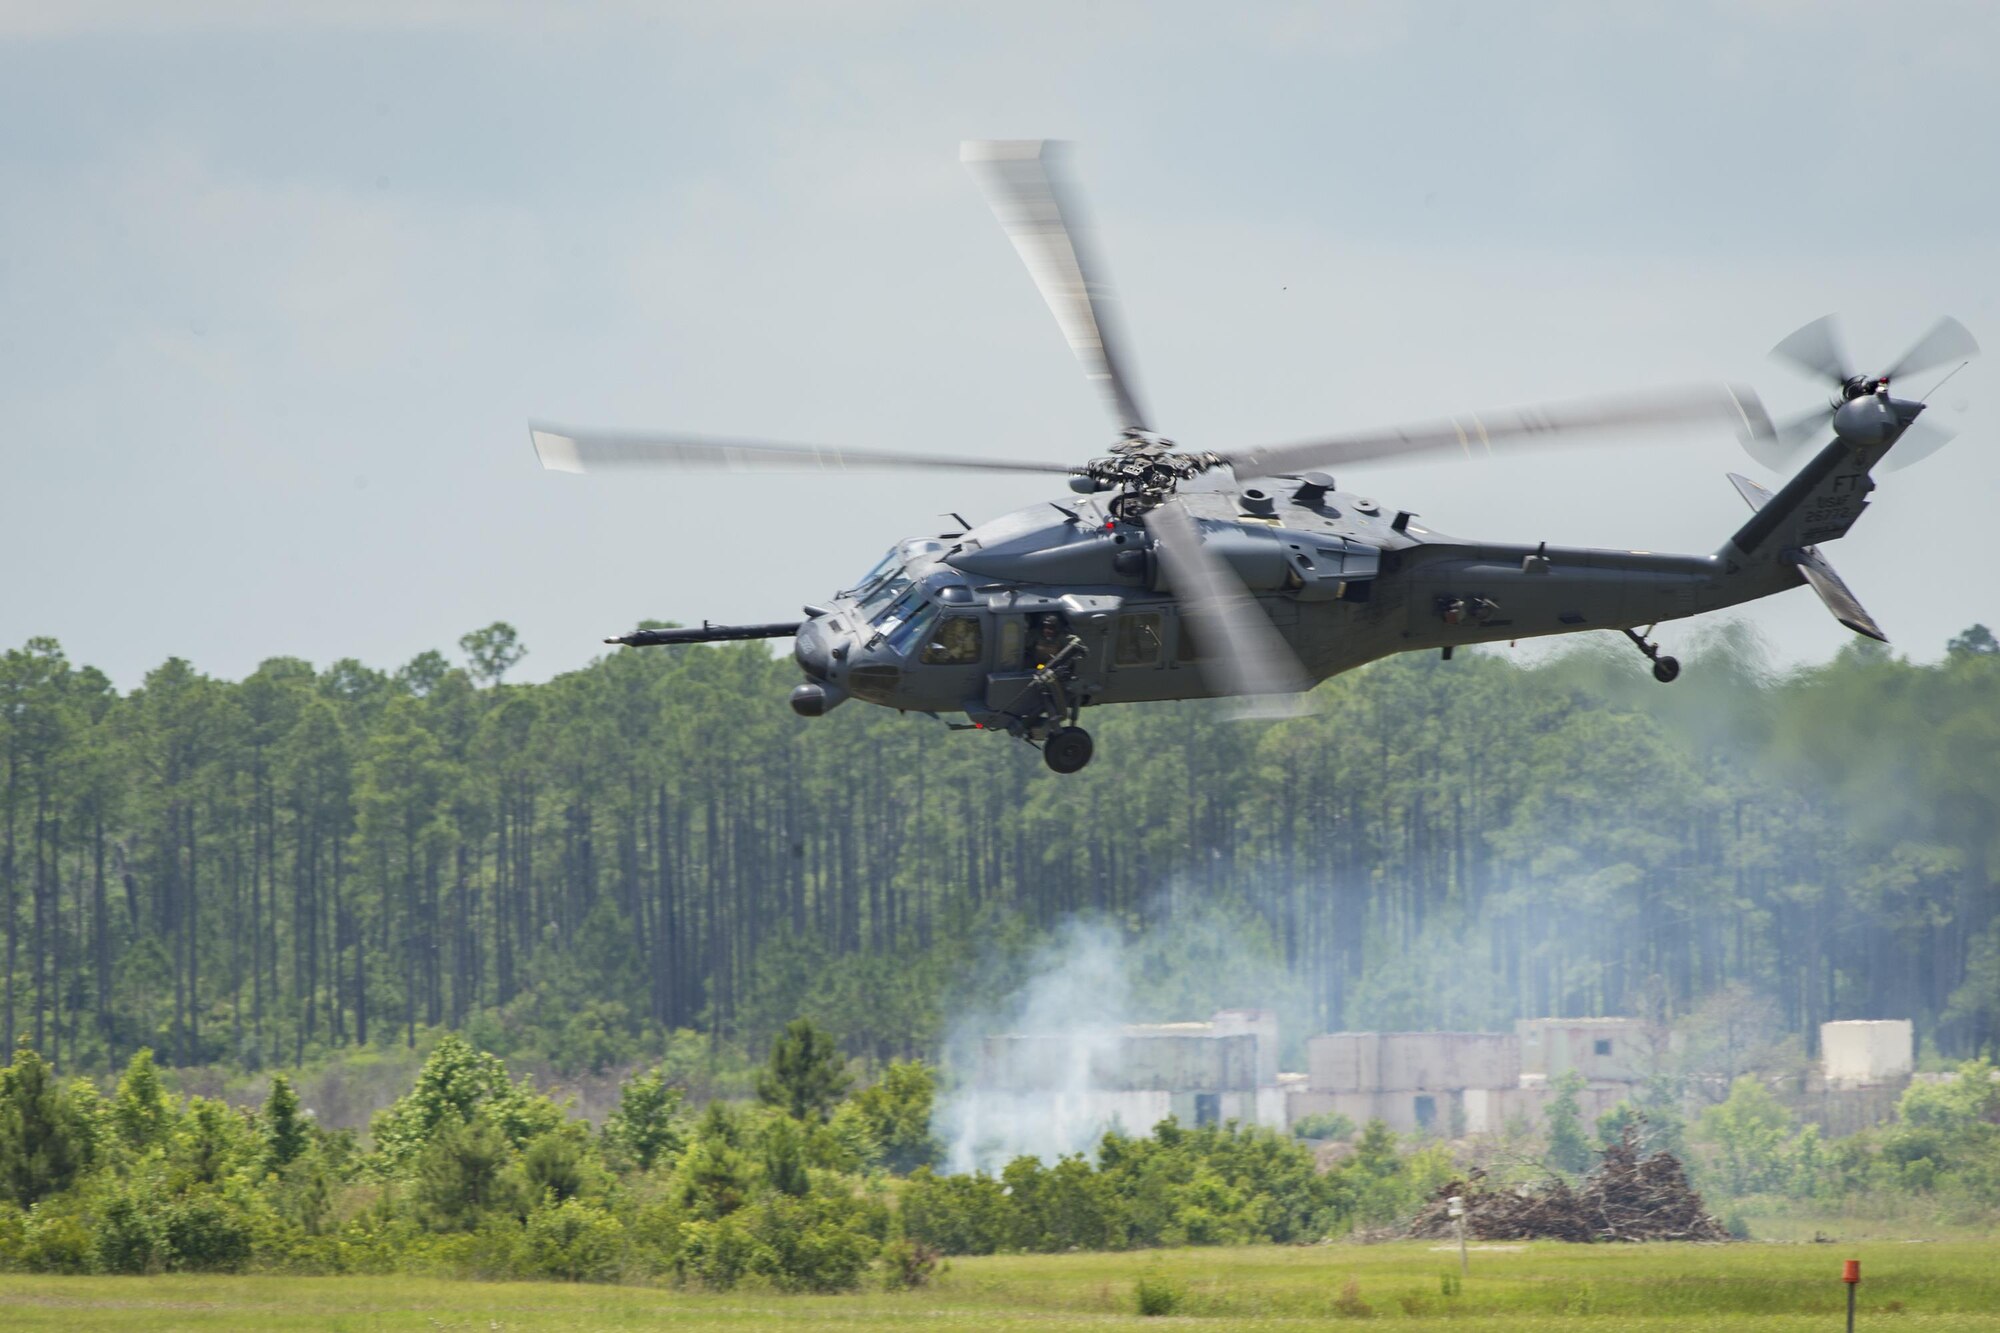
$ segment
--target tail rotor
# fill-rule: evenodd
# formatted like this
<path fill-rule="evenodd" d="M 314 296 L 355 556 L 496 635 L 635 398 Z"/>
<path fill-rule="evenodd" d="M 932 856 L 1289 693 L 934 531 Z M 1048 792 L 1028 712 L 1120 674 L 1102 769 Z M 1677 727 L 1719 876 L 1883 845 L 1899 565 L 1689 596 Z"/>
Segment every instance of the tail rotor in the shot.
<path fill-rule="evenodd" d="M 1962 323 L 1949 316 L 1941 318 L 1883 373 L 1873 376 L 1856 372 L 1844 348 L 1836 317 L 1830 314 L 1801 327 L 1774 347 L 1770 354 L 1829 384 L 1836 393 L 1824 406 L 1813 408 L 1778 422 L 1769 437 L 1745 439 L 1745 448 L 1758 462 L 1775 471 L 1790 471 L 1804 447 L 1827 434 L 1841 408 L 1847 403 L 1870 394 L 1887 395 L 1894 381 L 1977 355 L 1979 345 Z M 1892 469 L 1907 467 L 1938 451 L 1953 438 L 1951 431 L 1921 419 L 1907 430 L 1886 466 Z"/>

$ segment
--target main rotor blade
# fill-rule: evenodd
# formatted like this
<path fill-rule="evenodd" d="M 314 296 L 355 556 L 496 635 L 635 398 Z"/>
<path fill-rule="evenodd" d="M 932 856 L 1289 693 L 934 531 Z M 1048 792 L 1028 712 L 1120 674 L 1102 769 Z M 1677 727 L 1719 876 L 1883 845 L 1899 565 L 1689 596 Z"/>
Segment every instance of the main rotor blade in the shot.
<path fill-rule="evenodd" d="M 548 470 L 577 473 L 617 467 L 717 467 L 741 471 L 823 471 L 945 469 L 1032 473 L 1069 474 L 1076 469 L 1062 464 L 1009 459 L 917 454 L 748 441 L 695 435 L 593 430 L 530 423 L 531 438 L 542 465 Z"/>
<path fill-rule="evenodd" d="M 1941 319 L 1906 352 L 1882 377 L 1891 381 L 1954 361 L 1960 361 L 1977 355 L 1980 349 L 1969 331 L 1956 319 L 1948 316 Z"/>
<path fill-rule="evenodd" d="M 1197 641 L 1201 652 L 1200 667 L 1209 683 L 1221 692 L 1239 700 L 1238 711 L 1246 716 L 1293 716 L 1304 710 L 1303 692 L 1312 686 L 1306 671 L 1258 603 L 1225 562 L 1204 547 L 1196 522 L 1178 500 L 1169 500 L 1146 515 L 1146 526 L 1153 534 L 1175 598 L 1184 613 L 1196 617 L 1204 628 Z"/>
<path fill-rule="evenodd" d="M 1081 211 L 1062 169 L 1068 146 L 1060 141 L 1034 140 L 1019 141 L 973 140 L 961 144 L 961 159 L 977 181 L 1088 376 L 1105 393 L 1122 429 L 1145 433 L 1149 428 L 1116 324 L 1114 293 L 1088 246 Z"/>
<path fill-rule="evenodd" d="M 1838 385 L 1851 378 L 1855 373 L 1841 344 L 1836 316 L 1829 314 L 1798 329 L 1773 348 L 1770 355 L 1789 361 L 1810 373 Z"/>
<path fill-rule="evenodd" d="M 1463 451 L 1467 456 L 1490 452 L 1495 444 L 1534 444 L 1558 442 L 1570 435 L 1599 435 L 1713 422 L 1731 424 L 1744 439 L 1768 438 L 1773 432 L 1770 420 L 1753 389 L 1738 385 L 1700 385 L 1533 405 L 1415 425 L 1221 453 L 1220 457 L 1240 476 L 1285 476 L 1301 471 L 1447 449 Z"/>

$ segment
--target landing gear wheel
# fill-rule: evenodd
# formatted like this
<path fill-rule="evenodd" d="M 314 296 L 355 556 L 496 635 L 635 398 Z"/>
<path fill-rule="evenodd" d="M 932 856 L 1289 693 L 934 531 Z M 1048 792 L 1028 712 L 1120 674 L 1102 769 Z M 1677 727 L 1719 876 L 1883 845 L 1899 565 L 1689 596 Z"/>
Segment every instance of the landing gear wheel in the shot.
<path fill-rule="evenodd" d="M 1047 767 L 1059 774 L 1076 773 L 1089 763 L 1094 753 L 1094 744 L 1088 732 L 1078 727 L 1063 727 L 1051 733 L 1044 744 L 1043 753 Z"/>
<path fill-rule="evenodd" d="M 1655 660 L 1651 671 L 1657 681 L 1663 684 L 1674 682 L 1680 673 L 1680 665 L 1677 659 L 1671 656 L 1661 656 Z"/>

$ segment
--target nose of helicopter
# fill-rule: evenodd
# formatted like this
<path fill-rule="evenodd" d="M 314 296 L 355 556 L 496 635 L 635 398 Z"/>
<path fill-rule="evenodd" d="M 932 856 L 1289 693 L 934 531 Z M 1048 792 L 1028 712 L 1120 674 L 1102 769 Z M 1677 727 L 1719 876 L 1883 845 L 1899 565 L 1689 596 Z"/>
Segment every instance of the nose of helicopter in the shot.
<path fill-rule="evenodd" d="M 789 701 L 793 710 L 803 717 L 820 717 L 847 697 L 846 689 L 831 679 L 840 635 L 825 617 L 816 617 L 801 625 L 795 636 L 794 657 L 809 679 L 792 690 Z"/>
<path fill-rule="evenodd" d="M 833 635 L 824 618 L 816 618 L 801 625 L 795 637 L 794 656 L 801 669 L 812 679 L 823 681 L 828 679 L 832 662 Z"/>

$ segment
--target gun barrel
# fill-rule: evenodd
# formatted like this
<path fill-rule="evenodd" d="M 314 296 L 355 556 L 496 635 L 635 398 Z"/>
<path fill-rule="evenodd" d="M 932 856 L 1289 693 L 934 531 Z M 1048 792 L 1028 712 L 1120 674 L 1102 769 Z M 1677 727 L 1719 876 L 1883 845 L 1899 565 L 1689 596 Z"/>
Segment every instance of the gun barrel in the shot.
<path fill-rule="evenodd" d="M 605 638 L 604 642 L 633 647 L 658 646 L 788 637 L 795 635 L 804 622 L 792 622 L 737 626 L 715 625 L 705 622 L 698 628 L 638 629 L 623 635 Z"/>

